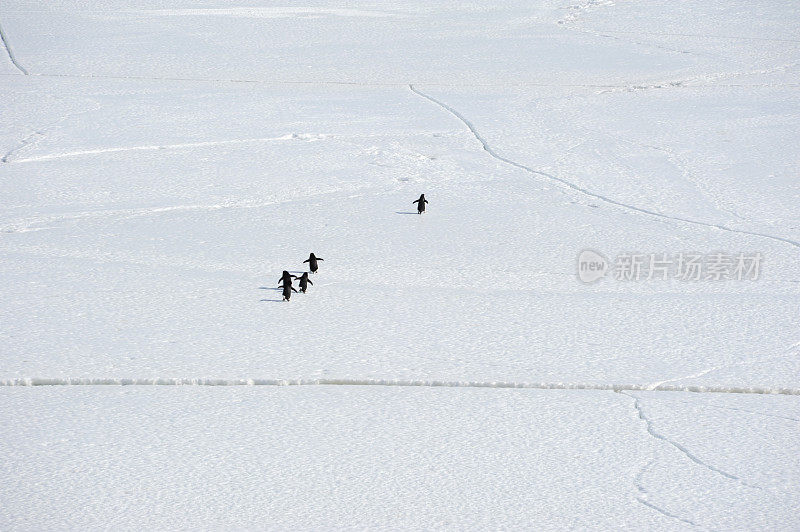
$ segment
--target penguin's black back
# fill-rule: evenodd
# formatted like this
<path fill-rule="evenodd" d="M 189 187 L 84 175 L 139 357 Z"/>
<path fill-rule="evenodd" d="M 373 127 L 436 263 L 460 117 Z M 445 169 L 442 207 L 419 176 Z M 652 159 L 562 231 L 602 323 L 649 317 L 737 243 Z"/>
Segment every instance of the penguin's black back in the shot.
<path fill-rule="evenodd" d="M 283 284 L 283 285 L 287 285 L 291 286 L 292 282 L 292 277 L 293 277 L 289 272 L 284 270 L 280 280 L 279 282 Z"/>

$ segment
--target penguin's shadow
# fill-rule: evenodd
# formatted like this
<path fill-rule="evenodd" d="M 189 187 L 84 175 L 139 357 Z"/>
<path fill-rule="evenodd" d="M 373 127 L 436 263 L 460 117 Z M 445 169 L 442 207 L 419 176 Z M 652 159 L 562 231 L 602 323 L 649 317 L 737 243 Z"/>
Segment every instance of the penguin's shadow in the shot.
<path fill-rule="evenodd" d="M 400 211 L 396 211 L 396 214 L 407 215 L 408 215 L 415 214 L 413 215 L 419 214 L 416 212 Z"/>
<path fill-rule="evenodd" d="M 258 288 L 264 290 L 282 291 L 281 290 L 283 289 L 280 287 L 270 287 L 262 286 Z"/>
<path fill-rule="evenodd" d="M 272 299 L 261 299 L 260 302 L 277 302 L 282 303 L 283 301 L 284 300 Z"/>

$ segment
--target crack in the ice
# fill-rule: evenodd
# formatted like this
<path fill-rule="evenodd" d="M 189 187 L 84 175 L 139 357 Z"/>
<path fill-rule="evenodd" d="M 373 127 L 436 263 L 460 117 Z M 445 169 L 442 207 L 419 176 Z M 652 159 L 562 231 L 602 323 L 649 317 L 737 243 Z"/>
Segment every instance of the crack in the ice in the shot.
<path fill-rule="evenodd" d="M 125 220 L 148 216 L 175 213 L 173 212 L 214 211 L 236 209 L 254 209 L 315 199 L 320 197 L 342 193 L 350 193 L 372 188 L 370 184 L 351 188 L 320 191 L 288 198 L 260 201 L 231 201 L 217 204 L 177 205 L 170 206 L 123 209 L 110 209 L 76 212 L 59 215 L 26 218 L 18 219 L 0 226 L 0 233 L 20 233 L 38 231 L 49 229 L 57 229 L 57 226 L 33 227 L 37 224 L 71 222 L 96 219 L 118 219 Z"/>
<path fill-rule="evenodd" d="M 0 38 L 6 51 L 9 58 L 14 66 L 18 69 L 25 75 L 29 75 L 28 71 L 17 61 L 14 55 L 8 38 L 6 34 L 3 30 L 2 25 L 0 25 Z"/>
<path fill-rule="evenodd" d="M 652 466 L 656 463 L 656 459 L 652 458 L 637 474 L 634 478 L 634 484 L 640 494 L 640 495 L 636 497 L 637 502 L 669 518 L 681 521 L 693 527 L 703 529 L 698 524 L 686 518 L 681 517 L 666 510 L 650 502 L 647 498 L 649 493 L 643 484 L 643 477 Z"/>
<path fill-rule="evenodd" d="M 256 379 L 172 378 L 168 377 L 156 378 L 48 378 L 31 377 L 0 380 L 0 386 L 68 386 L 79 385 L 96 386 L 103 385 L 176 386 L 185 385 L 208 386 L 369 386 L 476 388 L 513 389 L 614 391 L 621 393 L 628 391 L 684 392 L 697 393 L 752 394 L 787 395 L 800 395 L 800 388 L 738 387 L 714 386 L 685 386 L 663 385 L 651 390 L 648 384 L 541 382 L 495 381 L 465 381 L 353 378 L 295 379 Z"/>
<path fill-rule="evenodd" d="M 199 148 L 252 143 L 259 143 L 298 140 L 305 140 L 309 141 L 322 140 L 332 136 L 328 135 L 296 134 L 292 133 L 278 137 L 270 137 L 199 142 L 153 145 L 145 145 L 121 147 L 100 148 L 50 154 L 14 160 L 15 163 L 20 163 L 44 161 L 88 155 L 94 155 L 134 151 L 153 151 L 173 149 Z M 8 162 L 4 156 L 3 162 Z M 11 151 L 18 151 L 21 147 Z"/>
<path fill-rule="evenodd" d="M 647 391 L 656 389 L 668 383 L 703 377 L 711 373 L 731 368 L 761 364 L 775 360 L 783 359 L 790 356 L 800 348 L 800 343 L 789 346 L 783 353 L 763 358 L 752 360 L 747 360 L 729 363 L 711 367 L 693 374 L 666 379 L 652 383 Z"/>
<path fill-rule="evenodd" d="M 718 60 L 729 61 L 732 60 L 721 55 L 708 53 L 691 51 L 632 39 L 626 39 L 605 33 L 584 28 L 568 25 L 564 25 L 564 27 L 582 34 L 609 39 L 623 43 L 633 44 L 639 46 L 666 51 L 672 53 L 684 55 L 691 55 L 701 57 L 707 57 Z"/>
<path fill-rule="evenodd" d="M 720 367 L 712 367 L 701 371 L 694 374 L 671 378 L 655 382 L 648 387 L 648 390 L 653 390 L 658 388 L 658 387 L 671 382 L 679 381 L 688 379 L 699 378 L 711 373 L 720 369 L 725 366 Z"/>
<path fill-rule="evenodd" d="M 44 133 L 41 131 L 35 131 L 34 133 L 26 137 L 20 141 L 19 145 L 6 152 L 4 156 L 0 158 L 0 162 L 5 163 L 9 163 L 12 156 L 18 152 L 28 147 L 36 144 L 40 140 L 44 137 Z"/>
<path fill-rule="evenodd" d="M 731 60 L 722 56 L 705 52 L 698 52 L 671 47 L 655 43 L 632 39 L 626 39 L 613 35 L 607 34 L 615 32 L 606 32 L 603 30 L 595 30 L 584 27 L 580 27 L 575 24 L 583 13 L 588 12 L 597 7 L 611 6 L 615 5 L 613 1 L 609 0 L 586 0 L 580 4 L 572 5 L 567 7 L 568 12 L 566 16 L 556 21 L 556 24 L 563 28 L 585 34 L 614 40 L 619 42 L 633 44 L 644 47 L 658 49 L 672 53 L 711 57 L 715 59 Z M 643 33 L 630 32 L 637 36 L 641 36 Z"/>
<path fill-rule="evenodd" d="M 795 422 L 800 422 L 800 419 L 788 416 L 784 416 L 740 408 L 723 406 L 710 404 L 704 404 L 702 408 L 709 408 L 721 410 L 725 410 L 745 413 L 755 415 L 776 419 L 778 419 Z M 696 404 L 685 401 L 678 401 L 681 403 L 691 406 L 697 406 Z"/>
<path fill-rule="evenodd" d="M 677 520 L 687 524 L 695 528 L 703 530 L 699 525 L 690 520 L 671 513 L 651 503 L 645 499 L 641 497 L 636 497 L 637 501 L 647 507 L 669 518 Z"/>
<path fill-rule="evenodd" d="M 639 398 L 623 390 L 617 392 L 634 400 L 634 407 L 637 412 L 639 419 L 643 422 L 648 433 L 654 438 L 670 445 L 679 451 L 693 462 L 709 470 L 726 478 L 737 482 L 743 486 L 754 489 L 763 490 L 764 488 L 746 481 L 737 476 L 716 467 L 702 460 L 689 451 L 686 447 L 656 431 L 653 423 L 645 414 Z"/>
<path fill-rule="evenodd" d="M 703 529 L 697 524 L 687 518 L 681 517 L 666 510 L 654 504 L 647 500 L 648 493 L 642 484 L 644 475 L 656 462 L 655 458 L 653 458 L 641 469 L 634 479 L 634 484 L 641 495 L 637 496 L 636 499 L 639 503 L 661 514 L 668 518 L 680 521 L 693 527 Z"/>
<path fill-rule="evenodd" d="M 466 117 L 449 105 L 416 89 L 413 85 L 408 85 L 410 91 L 427 100 L 443 109 L 452 115 L 465 125 L 471 133 L 489 155 L 498 160 L 527 172 L 556 182 L 567 188 L 584 195 L 595 199 L 627 210 L 657 218 L 720 230 L 732 233 L 759 237 L 785 243 L 800 249 L 800 242 L 786 238 L 757 232 L 731 228 L 718 224 L 669 215 L 628 204 L 588 190 L 556 175 L 534 169 L 530 167 L 498 154 L 481 135 L 473 124 Z"/>
<path fill-rule="evenodd" d="M 639 492 L 646 495 L 647 491 L 642 484 L 644 474 L 655 464 L 655 458 L 652 458 L 637 474 L 634 478 L 634 484 Z"/>
<path fill-rule="evenodd" d="M 690 165 L 685 158 L 672 149 L 654 144 L 643 143 L 625 138 L 606 132 L 601 133 L 615 139 L 620 142 L 657 151 L 664 154 L 668 163 L 677 170 L 685 181 L 692 185 L 695 189 L 699 191 L 700 195 L 709 200 L 714 204 L 715 208 L 742 221 L 747 222 L 751 221 L 738 213 L 722 204 L 717 197 L 704 187 L 702 183 L 690 169 Z"/>
<path fill-rule="evenodd" d="M 630 84 L 623 86 L 613 86 L 597 92 L 597 94 L 620 92 L 633 92 L 647 90 L 667 88 L 686 88 L 715 86 L 716 87 L 779 87 L 784 84 L 730 84 L 715 83 L 719 80 L 730 79 L 746 76 L 762 76 L 788 70 L 799 65 L 800 61 L 791 61 L 791 62 L 767 68 L 735 71 L 720 72 L 698 75 L 685 78 L 636 84 Z"/>
<path fill-rule="evenodd" d="M 99 103 L 95 102 L 94 106 L 88 109 L 67 113 L 56 120 L 37 130 L 20 141 L 18 145 L 7 152 L 0 160 L 0 162 L 5 163 L 20 162 L 21 160 L 15 160 L 13 157 L 23 150 L 36 145 L 45 137 L 45 132 L 71 118 L 98 110 L 103 106 Z"/>

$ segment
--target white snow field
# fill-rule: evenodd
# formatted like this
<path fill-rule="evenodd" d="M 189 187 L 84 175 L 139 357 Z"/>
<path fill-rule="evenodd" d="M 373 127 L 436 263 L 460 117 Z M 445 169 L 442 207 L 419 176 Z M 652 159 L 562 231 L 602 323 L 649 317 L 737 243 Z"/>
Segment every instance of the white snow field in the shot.
<path fill-rule="evenodd" d="M 0 5 L 0 374 L 0 530 L 122 529 L 407 529 L 800 530 L 800 40 L 800 4 L 790 1 L 557 0 L 538 2 L 298 2 L 5 0 Z M 587 248 L 607 257 L 691 254 L 760 257 L 758 278 L 681 280 L 673 274 L 584 284 L 577 277 L 577 256 Z M 325 259 L 308 292 L 283 303 L 276 287 L 282 270 L 301 273 L 310 251 Z M 411 202 L 423 192 L 430 203 L 421 217 Z"/>

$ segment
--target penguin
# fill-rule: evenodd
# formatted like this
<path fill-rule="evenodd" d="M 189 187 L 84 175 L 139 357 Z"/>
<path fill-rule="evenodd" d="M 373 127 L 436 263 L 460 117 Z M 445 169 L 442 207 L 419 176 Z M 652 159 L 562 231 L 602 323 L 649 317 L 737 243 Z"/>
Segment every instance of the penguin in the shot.
<path fill-rule="evenodd" d="M 425 198 L 425 194 L 421 194 L 420 198 L 411 203 L 417 203 L 418 205 L 418 214 L 422 214 L 425 210 L 425 204 L 430 202 L 428 202 Z"/>
<path fill-rule="evenodd" d="M 309 263 L 309 268 L 312 273 L 316 273 L 318 269 L 318 265 L 317 261 L 324 261 L 324 259 L 316 257 L 313 252 L 312 254 L 311 252 L 309 259 L 308 259 L 302 262 L 305 263 Z"/>
<path fill-rule="evenodd" d="M 290 287 L 292 283 L 292 278 L 298 278 L 298 277 L 291 274 L 287 271 L 284 270 L 281 277 L 279 281 L 279 286 L 286 285 L 287 285 L 287 283 Z"/>
<path fill-rule="evenodd" d="M 285 301 L 289 301 L 291 296 L 292 291 L 296 292 L 297 294 L 297 290 L 292 287 L 290 283 L 283 285 L 283 300 Z"/>
<path fill-rule="evenodd" d="M 305 272 L 299 279 L 299 285 L 300 291 L 301 293 L 305 293 L 307 289 L 307 285 L 310 284 L 314 285 L 312 284 L 314 283 L 309 280 L 309 276 L 308 272 Z"/>

